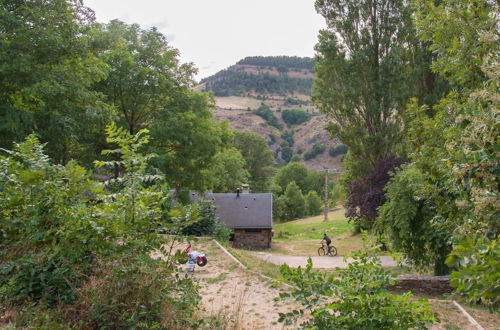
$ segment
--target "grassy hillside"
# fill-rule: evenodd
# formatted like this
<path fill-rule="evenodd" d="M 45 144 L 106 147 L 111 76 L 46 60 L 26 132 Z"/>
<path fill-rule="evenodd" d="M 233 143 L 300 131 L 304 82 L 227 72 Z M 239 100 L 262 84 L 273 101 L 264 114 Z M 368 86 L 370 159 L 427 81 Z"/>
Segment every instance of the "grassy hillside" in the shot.
<path fill-rule="evenodd" d="M 311 104 L 311 87 L 314 75 L 313 71 L 314 59 L 307 58 L 279 56 L 277 57 L 247 57 L 236 64 L 210 77 L 204 78 L 196 90 L 205 90 L 212 91 L 216 97 L 216 117 L 220 120 L 228 120 L 233 129 L 257 133 L 264 137 L 275 154 L 276 164 L 284 164 L 292 160 L 301 162 L 311 169 L 318 170 L 327 167 L 333 167 L 342 168 L 343 153 L 334 157 L 329 155 L 329 150 L 340 144 L 338 140 L 331 140 L 324 128 L 327 119 Z M 296 115 L 302 115 L 300 120 L 290 120 L 291 111 Z M 311 154 L 316 143 L 316 149 L 324 152 Z"/>

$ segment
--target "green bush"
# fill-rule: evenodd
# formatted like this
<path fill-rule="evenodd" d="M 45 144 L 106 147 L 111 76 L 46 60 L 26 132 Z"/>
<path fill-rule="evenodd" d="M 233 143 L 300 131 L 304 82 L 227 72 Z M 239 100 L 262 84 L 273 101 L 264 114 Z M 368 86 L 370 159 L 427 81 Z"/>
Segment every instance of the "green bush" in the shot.
<path fill-rule="evenodd" d="M 315 216 L 316 215 L 320 214 L 322 209 L 322 202 L 316 191 L 309 191 L 307 195 L 305 197 L 305 206 L 307 215 Z"/>
<path fill-rule="evenodd" d="M 147 163 L 152 156 L 138 152 L 149 140 L 144 130 L 134 136 L 112 125 L 107 128 L 108 143 L 117 144 L 119 148 L 104 153 L 113 155 L 114 161 L 98 162 L 97 165 L 124 169 L 123 175 L 104 184 L 92 181 L 84 169 L 71 162 L 65 166 L 52 164 L 43 151 L 43 147 L 35 136 L 29 136 L 25 142 L 16 145 L 13 151 L 2 150 L 0 156 L 0 305 L 23 311 L 14 321 L 17 327 L 58 329 L 75 328 L 193 328 L 200 323 L 192 317 L 200 298 L 192 281 L 178 279 L 170 257 L 165 260 L 153 260 L 150 256 L 151 251 L 158 250 L 166 242 L 164 237 L 158 234 L 165 226 L 167 231 L 177 235 L 196 218 L 192 213 L 175 210 L 170 213 L 170 223 L 164 222 L 167 196 L 161 184 L 162 176 L 148 174 Z"/>
<path fill-rule="evenodd" d="M 339 145 L 334 147 L 330 147 L 329 151 L 329 155 L 332 157 L 335 157 L 339 155 L 343 155 L 347 153 L 348 149 L 348 148 L 346 145 L 342 144 Z"/>
<path fill-rule="evenodd" d="M 283 110 L 282 113 L 282 118 L 285 123 L 290 126 L 295 125 L 297 125 L 305 122 L 311 117 L 306 111 L 298 109 L 293 109 L 289 110 Z"/>
<path fill-rule="evenodd" d="M 482 304 L 497 312 L 500 307 L 500 239 L 498 238 L 491 240 L 484 238 L 477 240 L 468 238 L 456 245 L 446 261 L 449 266 L 455 268 L 450 277 L 452 286 L 471 303 Z"/>
<path fill-rule="evenodd" d="M 217 238 L 223 240 L 227 240 L 231 234 L 232 230 L 219 220 L 217 213 L 217 207 L 212 201 L 208 200 L 200 200 L 196 202 L 195 206 L 197 209 L 198 218 L 196 222 L 195 222 L 183 229 L 182 233 L 187 236 L 191 235 L 196 236 L 209 236 Z"/>
<path fill-rule="evenodd" d="M 291 324 L 300 318 L 306 319 L 301 325 L 303 329 L 427 329 L 430 324 L 436 321 L 436 315 L 431 312 L 429 302 L 422 300 L 413 300 L 411 293 L 399 295 L 390 293 L 385 287 L 392 283 L 391 275 L 381 267 L 379 258 L 359 252 L 352 256 L 354 260 L 346 269 L 337 269 L 336 274 L 329 274 L 319 271 L 313 271 L 310 257 L 305 269 L 300 268 L 294 269 L 285 264 L 280 269 L 282 276 L 295 288 L 290 292 L 280 293 L 280 299 L 293 299 L 305 307 L 286 313 L 280 313 L 279 321 Z"/>
<path fill-rule="evenodd" d="M 310 151 L 305 153 L 304 156 L 304 160 L 308 160 L 316 158 L 319 154 L 322 154 L 325 150 L 327 148 L 319 143 L 315 143 Z"/>
<path fill-rule="evenodd" d="M 282 128 L 274 114 L 268 106 L 263 103 L 262 103 L 260 107 L 253 112 L 265 120 L 270 125 L 279 129 L 281 129 Z"/>

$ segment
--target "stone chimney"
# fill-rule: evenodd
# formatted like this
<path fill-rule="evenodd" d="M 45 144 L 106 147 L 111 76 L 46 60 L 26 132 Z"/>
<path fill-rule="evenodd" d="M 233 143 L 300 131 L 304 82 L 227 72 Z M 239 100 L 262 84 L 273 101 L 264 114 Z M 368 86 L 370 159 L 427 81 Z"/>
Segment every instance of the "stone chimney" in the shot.
<path fill-rule="evenodd" d="M 242 192 L 243 194 L 247 194 L 250 193 L 249 186 L 249 184 L 242 184 Z"/>

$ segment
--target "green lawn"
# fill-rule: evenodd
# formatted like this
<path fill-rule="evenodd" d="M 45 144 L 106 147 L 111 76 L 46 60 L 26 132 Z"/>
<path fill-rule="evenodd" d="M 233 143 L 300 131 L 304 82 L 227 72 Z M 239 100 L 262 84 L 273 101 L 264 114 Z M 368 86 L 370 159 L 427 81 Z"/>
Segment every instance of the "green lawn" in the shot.
<path fill-rule="evenodd" d="M 328 221 L 324 223 L 324 216 L 322 215 L 281 223 L 275 223 L 273 227 L 274 234 L 271 253 L 283 255 L 308 256 L 317 255 L 317 250 L 323 237 L 324 232 L 332 239 L 332 244 L 337 247 L 339 255 L 344 255 L 352 253 L 353 251 L 363 249 L 363 245 L 361 235 L 352 235 L 352 226 L 347 220 L 344 215 L 345 209 L 342 208 L 334 211 L 329 212 Z"/>
<path fill-rule="evenodd" d="M 307 239 L 315 239 L 320 241 L 325 233 L 332 238 L 343 235 L 352 231 L 352 225 L 347 220 L 344 215 L 345 209 L 342 208 L 335 211 L 329 212 L 328 221 L 324 223 L 324 216 L 322 215 L 281 223 L 274 223 L 274 240 L 279 241 L 291 241 Z"/>

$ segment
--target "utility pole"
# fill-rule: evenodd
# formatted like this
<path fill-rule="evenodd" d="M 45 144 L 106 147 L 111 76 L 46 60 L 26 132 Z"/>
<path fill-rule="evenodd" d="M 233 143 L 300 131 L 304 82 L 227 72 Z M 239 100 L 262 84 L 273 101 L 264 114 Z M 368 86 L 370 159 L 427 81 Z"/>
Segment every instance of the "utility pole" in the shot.
<path fill-rule="evenodd" d="M 324 171 L 325 173 L 325 178 L 324 197 L 324 222 L 327 222 L 328 220 L 328 173 L 330 172 L 334 173 L 338 172 L 338 170 L 334 168 L 332 169 L 325 169 L 321 171 Z"/>

